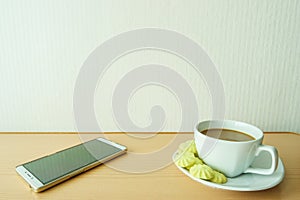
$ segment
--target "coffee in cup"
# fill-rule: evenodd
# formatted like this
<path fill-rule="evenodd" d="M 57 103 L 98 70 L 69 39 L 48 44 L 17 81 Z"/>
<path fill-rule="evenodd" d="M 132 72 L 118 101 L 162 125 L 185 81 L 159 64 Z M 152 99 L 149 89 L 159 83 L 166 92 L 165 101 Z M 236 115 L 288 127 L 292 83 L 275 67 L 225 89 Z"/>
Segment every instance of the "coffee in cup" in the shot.
<path fill-rule="evenodd" d="M 216 128 L 212 129 L 207 129 L 202 131 L 201 133 L 205 135 L 207 135 L 207 134 L 211 137 L 213 137 L 222 140 L 232 141 L 239 142 L 255 140 L 255 138 L 245 133 L 233 130 L 227 129 L 219 129 Z"/>

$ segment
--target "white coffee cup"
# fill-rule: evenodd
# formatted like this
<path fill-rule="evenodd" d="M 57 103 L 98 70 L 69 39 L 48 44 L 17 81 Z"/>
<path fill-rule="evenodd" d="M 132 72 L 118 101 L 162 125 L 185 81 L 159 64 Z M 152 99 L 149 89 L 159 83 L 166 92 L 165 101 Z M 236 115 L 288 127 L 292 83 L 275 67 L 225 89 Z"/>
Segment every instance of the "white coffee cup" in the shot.
<path fill-rule="evenodd" d="M 204 121 L 197 124 L 194 130 L 194 138 L 199 157 L 203 159 L 204 162 L 213 168 L 223 173 L 228 177 L 234 177 L 244 173 L 253 173 L 265 175 L 273 174 L 277 167 L 278 160 L 278 156 L 276 148 L 272 146 L 262 145 L 263 138 L 264 134 L 260 129 L 252 125 L 242 122 L 227 120 L 211 120 L 207 121 Z M 247 141 L 230 141 L 211 137 L 208 130 L 207 135 L 201 133 L 208 129 L 226 129 L 245 133 L 254 139 Z M 267 169 L 263 168 L 253 168 L 251 166 L 256 156 L 265 151 L 269 153 L 272 160 L 270 168 Z"/>

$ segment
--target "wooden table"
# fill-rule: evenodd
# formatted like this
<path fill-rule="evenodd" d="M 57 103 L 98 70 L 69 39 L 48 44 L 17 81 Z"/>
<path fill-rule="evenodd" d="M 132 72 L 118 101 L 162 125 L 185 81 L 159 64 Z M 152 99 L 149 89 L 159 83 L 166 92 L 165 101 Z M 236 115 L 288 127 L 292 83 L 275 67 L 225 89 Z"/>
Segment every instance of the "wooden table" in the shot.
<path fill-rule="evenodd" d="M 188 200 L 199 199 L 300 199 L 300 135 L 292 133 L 271 133 L 265 134 L 264 143 L 277 147 L 280 156 L 285 166 L 286 174 L 284 180 L 277 186 L 268 190 L 251 192 L 240 192 L 223 190 L 211 188 L 194 181 L 180 172 L 173 163 L 159 170 L 149 173 L 137 174 L 121 172 L 102 165 L 63 183 L 53 188 L 41 193 L 36 193 L 32 191 L 28 187 L 15 172 L 15 166 L 22 163 L 41 156 L 72 146 L 81 142 L 78 134 L 25 134 L 3 133 L 0 136 L 0 175 L 1 179 L 0 195 L 0 199 L 109 199 L 184 199 Z M 125 144 L 129 150 L 140 152 L 152 150 L 162 145 L 171 139 L 175 135 L 161 133 L 152 138 L 143 139 L 144 142 L 138 142 L 124 134 L 109 134 L 108 138 L 120 143 Z M 188 134 L 191 139 L 193 134 Z"/>

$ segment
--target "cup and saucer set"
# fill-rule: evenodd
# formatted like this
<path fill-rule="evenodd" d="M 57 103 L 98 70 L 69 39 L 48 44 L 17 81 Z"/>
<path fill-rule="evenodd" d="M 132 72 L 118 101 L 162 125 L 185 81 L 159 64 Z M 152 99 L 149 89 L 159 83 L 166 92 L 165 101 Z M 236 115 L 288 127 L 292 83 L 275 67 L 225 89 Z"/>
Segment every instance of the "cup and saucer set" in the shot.
<path fill-rule="evenodd" d="M 279 157 L 275 147 L 262 144 L 264 134 L 260 129 L 252 125 L 243 122 L 227 120 L 211 120 L 198 123 L 194 129 L 194 144 L 197 152 L 197 156 L 202 159 L 205 164 L 221 173 L 225 175 L 227 179 L 225 183 L 217 183 L 197 177 L 192 175 L 188 169 L 178 165 L 179 150 L 174 153 L 173 160 L 179 170 L 192 179 L 207 186 L 221 189 L 237 191 L 256 191 L 269 189 L 277 185 L 283 180 L 285 172 L 283 163 Z"/>

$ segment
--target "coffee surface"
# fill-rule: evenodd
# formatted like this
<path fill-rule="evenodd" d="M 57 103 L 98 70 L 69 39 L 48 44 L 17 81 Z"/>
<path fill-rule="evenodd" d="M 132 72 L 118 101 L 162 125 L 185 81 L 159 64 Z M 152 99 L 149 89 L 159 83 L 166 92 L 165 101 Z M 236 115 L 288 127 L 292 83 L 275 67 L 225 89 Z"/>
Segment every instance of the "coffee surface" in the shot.
<path fill-rule="evenodd" d="M 209 129 L 201 131 L 201 133 L 207 135 L 207 136 L 219 139 L 230 141 L 240 142 L 247 141 L 256 140 L 253 137 L 245 133 L 233 130 L 225 129 L 219 129 L 215 128 L 217 129 Z"/>

